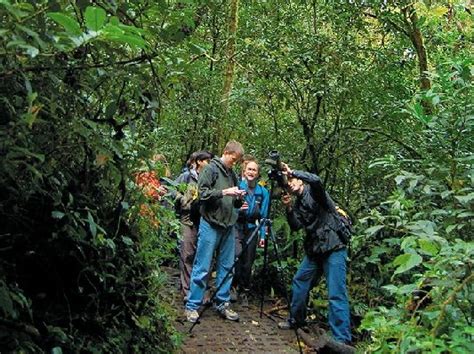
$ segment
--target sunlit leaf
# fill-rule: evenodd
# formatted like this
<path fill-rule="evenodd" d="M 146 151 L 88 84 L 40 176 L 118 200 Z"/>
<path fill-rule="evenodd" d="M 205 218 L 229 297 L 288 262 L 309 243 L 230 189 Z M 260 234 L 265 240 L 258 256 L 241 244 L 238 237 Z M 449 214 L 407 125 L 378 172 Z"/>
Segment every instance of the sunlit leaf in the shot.
<path fill-rule="evenodd" d="M 88 6 L 85 12 L 85 21 L 87 28 L 94 31 L 98 31 L 104 26 L 106 19 L 106 13 L 104 9 L 98 7 Z"/>
<path fill-rule="evenodd" d="M 439 246 L 433 241 L 425 239 L 419 239 L 418 241 L 419 247 L 420 245 L 421 250 L 427 254 L 432 255 L 432 256 L 437 254 L 439 251 Z"/>
<path fill-rule="evenodd" d="M 400 255 L 393 261 L 393 265 L 397 266 L 399 267 L 395 270 L 394 274 L 399 274 L 407 271 L 418 265 L 422 262 L 422 258 L 420 255 L 416 254 L 409 253 L 405 253 L 405 254 Z"/>
<path fill-rule="evenodd" d="M 59 24 L 68 32 L 75 35 L 80 35 L 81 31 L 80 26 L 77 21 L 68 15 L 67 15 L 63 13 L 55 12 L 51 12 L 47 14 L 49 17 Z"/>

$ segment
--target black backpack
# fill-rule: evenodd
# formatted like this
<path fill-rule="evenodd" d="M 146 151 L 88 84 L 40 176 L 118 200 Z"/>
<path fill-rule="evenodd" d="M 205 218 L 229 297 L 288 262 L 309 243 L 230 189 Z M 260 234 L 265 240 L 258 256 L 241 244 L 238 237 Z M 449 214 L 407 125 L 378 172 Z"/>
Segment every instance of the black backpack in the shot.
<path fill-rule="evenodd" d="M 344 210 L 337 206 L 336 207 L 336 216 L 340 223 L 340 227 L 337 233 L 339 236 L 341 240 L 345 245 L 349 244 L 353 232 L 352 227 L 352 222 L 349 216 Z"/>

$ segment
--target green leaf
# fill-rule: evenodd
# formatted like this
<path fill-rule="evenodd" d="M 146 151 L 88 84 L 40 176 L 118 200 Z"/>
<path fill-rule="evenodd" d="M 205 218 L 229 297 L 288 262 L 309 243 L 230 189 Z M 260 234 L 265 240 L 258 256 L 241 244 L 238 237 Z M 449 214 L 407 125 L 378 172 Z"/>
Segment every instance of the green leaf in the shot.
<path fill-rule="evenodd" d="M 56 219 L 61 219 L 66 215 L 63 212 L 57 211 L 52 211 L 51 216 Z"/>
<path fill-rule="evenodd" d="M 407 271 L 418 265 L 422 262 L 422 257 L 417 254 L 408 253 L 400 255 L 393 261 L 393 265 L 397 266 L 399 267 L 395 270 L 394 274 L 399 274 Z"/>
<path fill-rule="evenodd" d="M 130 240 L 130 238 L 126 236 L 122 236 L 122 241 L 125 245 L 130 246 L 132 246 L 134 244 L 132 240 L 131 238 Z"/>
<path fill-rule="evenodd" d="M 474 198 L 474 192 L 471 193 L 465 196 L 455 196 L 456 199 L 463 204 L 467 204 L 471 202 Z"/>
<path fill-rule="evenodd" d="M 39 50 L 36 47 L 32 46 L 21 40 L 15 40 L 7 43 L 6 47 L 8 48 L 12 47 L 16 47 L 20 48 L 25 49 L 26 53 L 27 54 L 31 57 L 33 58 L 37 56 L 39 54 Z"/>
<path fill-rule="evenodd" d="M 63 353 L 62 348 L 57 346 L 57 347 L 52 348 L 51 350 L 51 354 L 61 354 Z"/>
<path fill-rule="evenodd" d="M 88 211 L 88 218 L 89 228 L 93 237 L 95 237 L 97 233 L 97 226 L 93 218 L 92 214 Z"/>
<path fill-rule="evenodd" d="M 111 35 L 113 36 L 107 35 L 106 38 L 110 40 L 121 43 L 129 44 L 130 46 L 137 47 L 138 47 L 145 50 L 147 42 L 140 37 L 136 36 L 121 34 L 119 35 Z"/>
<path fill-rule="evenodd" d="M 366 233 L 368 237 L 369 236 L 373 235 L 386 226 L 384 225 L 378 225 L 370 227 L 365 230 L 365 235 Z"/>
<path fill-rule="evenodd" d="M 115 114 L 117 110 L 117 105 L 115 101 L 112 101 L 107 107 L 105 113 L 105 117 L 108 119 L 112 119 Z"/>
<path fill-rule="evenodd" d="M 400 246 L 401 249 L 406 252 L 407 250 L 412 249 L 413 249 L 416 244 L 416 238 L 413 236 L 409 236 L 404 238 Z"/>
<path fill-rule="evenodd" d="M 80 26 L 76 20 L 69 16 L 65 14 L 57 12 L 49 12 L 48 16 L 63 27 L 68 32 L 75 35 L 80 35 L 81 31 Z"/>
<path fill-rule="evenodd" d="M 448 234 L 452 232 L 457 226 L 457 224 L 453 224 L 455 225 L 450 225 L 446 227 L 446 233 L 448 233 Z"/>
<path fill-rule="evenodd" d="M 39 51 L 36 47 L 29 45 L 20 45 L 18 46 L 26 50 L 26 54 L 27 54 L 32 58 L 36 57 L 39 53 Z"/>
<path fill-rule="evenodd" d="M 206 49 L 198 45 L 191 43 L 189 45 L 191 51 L 194 53 L 199 55 L 202 54 L 206 52 Z"/>
<path fill-rule="evenodd" d="M 10 13 L 18 19 L 22 19 L 21 18 L 26 16 L 30 14 L 29 13 L 21 10 L 17 4 L 13 5 L 10 4 L 9 1 L 0 1 L 0 5 L 6 6 L 5 7 L 9 13 Z"/>
<path fill-rule="evenodd" d="M 104 26 L 106 19 L 106 13 L 104 9 L 96 7 L 90 6 L 88 6 L 85 12 L 85 21 L 87 28 L 94 31 L 98 31 Z"/>
<path fill-rule="evenodd" d="M 398 287 L 392 284 L 388 285 L 387 285 L 380 287 L 385 290 L 386 290 L 390 293 L 393 294 L 397 294 L 398 290 Z"/>
<path fill-rule="evenodd" d="M 457 215 L 458 218 L 464 218 L 468 217 L 470 218 L 474 216 L 474 212 L 466 211 L 464 211 Z"/>
<path fill-rule="evenodd" d="M 431 13 L 434 17 L 438 17 L 438 18 L 443 16 L 449 11 L 447 7 L 443 6 L 439 6 L 435 7 L 430 10 L 430 15 Z"/>
<path fill-rule="evenodd" d="M 434 242 L 430 240 L 424 239 L 419 239 L 418 242 L 419 245 L 421 250 L 427 254 L 430 255 L 434 256 L 435 255 L 439 252 L 439 248 L 437 244 Z"/>
<path fill-rule="evenodd" d="M 0 309 L 3 316 L 6 315 L 6 317 L 16 318 L 17 317 L 16 312 L 14 309 L 13 304 L 8 287 L 6 285 L 3 281 L 0 281 Z"/>

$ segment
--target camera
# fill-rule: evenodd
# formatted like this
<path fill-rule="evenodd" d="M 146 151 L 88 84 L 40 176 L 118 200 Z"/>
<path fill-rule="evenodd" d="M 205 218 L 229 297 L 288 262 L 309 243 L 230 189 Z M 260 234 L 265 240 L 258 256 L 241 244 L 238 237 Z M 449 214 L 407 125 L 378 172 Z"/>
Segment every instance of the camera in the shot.
<path fill-rule="evenodd" d="M 287 175 L 283 174 L 283 167 L 280 156 L 279 152 L 277 150 L 273 150 L 269 152 L 269 157 L 264 162 L 272 167 L 268 174 L 269 178 L 277 182 L 277 185 L 283 189 L 287 189 L 288 181 Z"/>

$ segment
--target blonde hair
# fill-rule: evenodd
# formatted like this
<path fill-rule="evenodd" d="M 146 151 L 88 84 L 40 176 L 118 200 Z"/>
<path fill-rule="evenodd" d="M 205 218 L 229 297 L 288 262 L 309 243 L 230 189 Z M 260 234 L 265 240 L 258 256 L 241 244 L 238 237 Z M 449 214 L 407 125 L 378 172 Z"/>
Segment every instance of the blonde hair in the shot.
<path fill-rule="evenodd" d="M 242 176 L 244 172 L 248 164 L 248 163 L 253 162 L 257 165 L 258 171 L 259 176 L 260 174 L 260 166 L 257 160 L 253 155 L 247 154 L 242 157 L 241 170 Z"/>
<path fill-rule="evenodd" d="M 223 152 L 226 153 L 235 153 L 241 155 L 241 156 L 244 155 L 244 150 L 242 144 L 234 140 L 230 140 L 226 145 Z"/>

